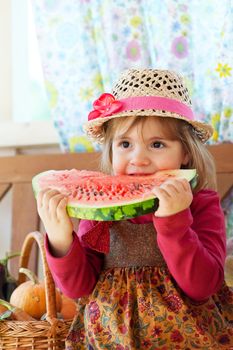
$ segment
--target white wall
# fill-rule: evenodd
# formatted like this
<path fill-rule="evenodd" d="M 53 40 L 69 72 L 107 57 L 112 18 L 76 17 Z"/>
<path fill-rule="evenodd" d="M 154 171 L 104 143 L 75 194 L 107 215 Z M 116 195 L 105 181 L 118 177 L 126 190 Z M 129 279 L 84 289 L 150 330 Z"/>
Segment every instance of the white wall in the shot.
<path fill-rule="evenodd" d="M 23 88 L 23 82 L 28 79 L 28 61 L 25 57 L 28 47 L 28 40 L 26 21 L 27 23 L 27 6 L 28 0 L 0 0 L 0 155 L 12 154 L 15 151 L 24 152 L 25 148 L 52 147 L 56 147 L 59 151 L 59 138 L 56 129 L 54 128 L 52 120 L 48 121 L 19 122 L 15 122 L 15 112 L 17 104 L 17 114 L 21 111 L 18 100 L 26 102 L 20 105 L 27 105 L 27 96 L 21 92 L 27 89 Z M 23 114 L 19 119 L 26 120 Z M 25 114 L 26 109 L 21 112 Z M 26 77 L 22 76 L 23 72 Z"/>
<path fill-rule="evenodd" d="M 0 0 L 0 121 L 6 121 L 10 120 L 12 112 L 11 95 L 11 19 L 10 21 L 11 15 L 11 0 Z"/>
<path fill-rule="evenodd" d="M 3 201 L 0 201 L 0 259 L 5 257 L 5 253 L 10 251 L 11 237 L 11 192 L 9 191 L 6 196 L 5 196 Z"/>
<path fill-rule="evenodd" d="M 23 4 L 26 0 L 0 0 L 0 156 L 5 156 L 19 154 L 52 153 L 60 153 L 59 141 L 57 133 L 53 125 L 52 121 L 41 121 L 21 123 L 17 123 L 13 121 L 13 80 L 13 73 L 18 68 L 12 65 L 12 52 L 15 52 L 12 48 L 12 6 L 17 3 Z M 11 233 L 11 190 L 0 203 L 0 259 L 4 257 L 6 252 L 10 251 Z"/>
<path fill-rule="evenodd" d="M 4 1 L 0 0 L 0 121 L 9 121 L 11 117 L 11 39 L 10 41 L 11 33 L 11 24 L 10 20 L 11 8 L 11 1 Z M 10 242 L 10 229 L 11 216 L 10 207 L 11 199 L 10 193 L 4 198 L 4 202 L 0 202 L 0 258 L 2 258 L 5 252 L 9 250 Z"/>

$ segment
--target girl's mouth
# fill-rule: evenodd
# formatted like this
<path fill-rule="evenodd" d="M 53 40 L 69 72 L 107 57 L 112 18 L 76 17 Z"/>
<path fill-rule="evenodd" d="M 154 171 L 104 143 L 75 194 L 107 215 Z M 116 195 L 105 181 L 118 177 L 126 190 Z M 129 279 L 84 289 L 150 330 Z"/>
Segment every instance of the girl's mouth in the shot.
<path fill-rule="evenodd" d="M 149 176 L 154 174 L 152 173 L 132 173 L 127 175 L 131 176 Z"/>

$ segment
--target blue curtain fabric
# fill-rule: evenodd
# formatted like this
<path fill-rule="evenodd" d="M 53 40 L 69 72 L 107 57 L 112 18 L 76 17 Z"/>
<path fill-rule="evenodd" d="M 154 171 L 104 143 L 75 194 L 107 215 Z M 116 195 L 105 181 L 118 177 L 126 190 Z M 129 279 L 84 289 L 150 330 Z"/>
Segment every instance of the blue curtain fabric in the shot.
<path fill-rule="evenodd" d="M 192 0 L 188 1 L 174 0 L 153 1 L 147 0 L 32 0 L 47 92 L 49 97 L 51 112 L 55 125 L 59 132 L 61 146 L 64 151 L 71 152 L 90 151 L 97 148 L 97 145 L 91 144 L 84 135 L 82 125 L 92 107 L 92 103 L 102 92 L 110 92 L 112 84 L 122 70 L 133 67 L 147 67 L 172 69 L 184 75 L 188 87 L 193 101 L 193 108 L 197 118 L 211 122 L 215 130 L 211 143 L 233 141 L 233 69 L 233 0 L 227 0 Z"/>

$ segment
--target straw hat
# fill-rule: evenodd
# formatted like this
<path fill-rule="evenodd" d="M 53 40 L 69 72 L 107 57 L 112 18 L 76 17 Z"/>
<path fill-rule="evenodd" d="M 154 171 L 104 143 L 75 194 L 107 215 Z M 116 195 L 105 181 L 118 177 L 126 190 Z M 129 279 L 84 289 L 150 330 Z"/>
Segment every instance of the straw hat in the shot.
<path fill-rule="evenodd" d="M 180 75 L 174 72 L 167 70 L 143 69 L 131 69 L 123 72 L 118 81 L 113 88 L 112 94 L 106 93 L 102 94 L 93 104 L 94 109 L 88 114 L 88 122 L 84 124 L 84 130 L 91 139 L 99 143 L 103 143 L 103 124 L 113 118 L 129 116 L 155 116 L 175 118 L 184 120 L 193 126 L 193 130 L 204 144 L 213 134 L 213 129 L 211 125 L 195 120 L 191 107 L 191 101 L 188 92 Z"/>

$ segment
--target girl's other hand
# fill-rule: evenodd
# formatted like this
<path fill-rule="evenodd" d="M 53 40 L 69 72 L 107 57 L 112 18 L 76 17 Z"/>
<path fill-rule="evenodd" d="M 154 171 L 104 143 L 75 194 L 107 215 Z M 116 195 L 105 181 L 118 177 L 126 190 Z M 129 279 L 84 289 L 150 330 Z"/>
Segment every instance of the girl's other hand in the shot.
<path fill-rule="evenodd" d="M 159 206 L 157 211 L 155 212 L 155 216 L 160 217 L 164 217 L 172 215 L 182 211 L 188 208 L 192 202 L 193 196 L 189 182 L 185 179 L 169 179 L 163 183 L 160 187 L 154 187 L 153 192 L 159 200 Z"/>
<path fill-rule="evenodd" d="M 67 201 L 67 197 L 62 194 L 56 190 L 48 189 L 44 189 L 46 190 L 40 191 L 37 197 L 37 207 L 39 215 L 43 223 L 48 236 L 52 253 L 56 256 L 62 256 L 66 254 L 72 244 L 73 238 L 72 234 L 73 228 L 72 222 L 67 213 L 66 209 Z"/>

